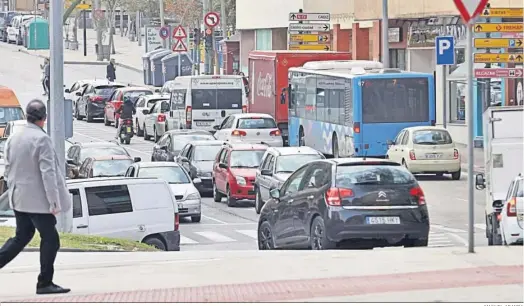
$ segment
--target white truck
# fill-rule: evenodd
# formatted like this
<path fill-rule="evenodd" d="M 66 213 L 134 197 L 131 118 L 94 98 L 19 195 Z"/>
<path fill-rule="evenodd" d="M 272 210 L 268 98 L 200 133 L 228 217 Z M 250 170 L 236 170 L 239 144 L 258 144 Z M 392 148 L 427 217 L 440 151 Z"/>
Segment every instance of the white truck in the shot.
<path fill-rule="evenodd" d="M 489 245 L 502 245 L 502 238 L 499 223 L 499 216 L 505 203 L 511 182 L 520 174 L 524 172 L 523 168 L 524 164 L 524 134 L 523 130 L 524 118 L 523 106 L 497 106 L 490 107 L 484 112 L 483 117 L 485 174 L 476 174 L 476 189 L 480 190 L 485 189 L 486 202 L 485 211 L 486 235 Z"/>

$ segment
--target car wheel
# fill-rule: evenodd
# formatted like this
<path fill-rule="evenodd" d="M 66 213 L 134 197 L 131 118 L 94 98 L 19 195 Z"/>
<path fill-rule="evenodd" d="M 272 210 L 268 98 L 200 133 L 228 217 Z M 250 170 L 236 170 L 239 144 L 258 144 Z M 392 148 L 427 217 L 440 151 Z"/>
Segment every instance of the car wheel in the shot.
<path fill-rule="evenodd" d="M 402 162 L 402 166 L 404 166 L 409 172 L 409 168 L 405 160 L 403 158 Z"/>
<path fill-rule="evenodd" d="M 111 123 L 107 118 L 107 116 L 104 112 L 104 125 L 106 126 L 110 126 L 111 124 Z"/>
<path fill-rule="evenodd" d="M 270 224 L 268 221 L 264 221 L 259 226 L 257 235 L 258 237 L 258 246 L 259 250 L 274 250 L 275 248 L 274 243 L 274 239 L 272 233 L 272 229 Z"/>
<path fill-rule="evenodd" d="M 155 143 L 159 141 L 158 140 L 160 139 L 160 136 L 157 135 L 156 127 L 154 127 L 154 141 Z"/>
<path fill-rule="evenodd" d="M 313 219 L 310 231 L 310 242 L 312 250 L 325 250 L 332 249 L 336 247 L 336 243 L 328 239 L 325 224 L 323 219 L 319 215 Z"/>
<path fill-rule="evenodd" d="M 129 145 L 130 143 L 130 139 L 126 139 L 125 142 L 125 144 Z"/>
<path fill-rule="evenodd" d="M 84 117 L 81 115 L 79 110 L 77 106 L 77 115 L 76 119 L 79 120 L 83 120 Z"/>
<path fill-rule="evenodd" d="M 213 184 L 213 198 L 214 202 L 220 203 L 222 200 L 222 195 L 218 190 L 216 185 L 214 181 Z"/>
<path fill-rule="evenodd" d="M 119 120 L 115 118 L 117 117 L 114 115 L 112 116 L 116 119 L 115 120 L 114 124 L 115 128 L 118 128 L 119 124 Z"/>
<path fill-rule="evenodd" d="M 259 189 L 257 188 L 256 187 L 255 196 L 255 210 L 257 214 L 260 214 L 261 209 L 264 203 L 262 203 L 262 201 Z"/>
<path fill-rule="evenodd" d="M 143 136 L 143 130 L 141 130 L 139 124 L 138 120 L 136 120 L 137 134 L 137 136 Z"/>
<path fill-rule="evenodd" d="M 427 247 L 428 245 L 428 238 L 426 237 L 427 238 L 413 239 L 409 239 L 404 243 L 404 247 L 408 248 L 411 247 Z"/>
<path fill-rule="evenodd" d="M 144 140 L 150 140 L 151 138 L 148 134 L 147 132 L 145 123 L 144 122 L 143 129 L 143 134 Z"/>
<path fill-rule="evenodd" d="M 234 199 L 231 195 L 231 191 L 228 185 L 226 188 L 226 194 L 227 206 L 230 207 L 234 207 L 236 204 L 236 199 Z"/>
<path fill-rule="evenodd" d="M 498 223 L 496 215 L 493 214 L 491 217 L 492 220 L 491 225 L 491 244 L 489 244 L 489 238 L 488 240 L 488 244 L 491 245 L 502 245 L 502 236 L 500 230 L 500 226 Z"/>
<path fill-rule="evenodd" d="M 191 221 L 195 223 L 197 223 L 201 221 L 201 215 L 196 215 L 198 216 L 191 216 Z"/>
<path fill-rule="evenodd" d="M 159 239 L 157 238 L 151 237 L 146 239 L 142 242 L 144 243 L 151 246 L 155 247 L 157 249 L 164 251 L 168 250 L 167 249 L 166 245 Z"/>
<path fill-rule="evenodd" d="M 452 175 L 452 180 L 460 180 L 461 176 L 461 170 L 459 169 L 458 171 L 454 172 L 450 175 Z"/>
<path fill-rule="evenodd" d="M 92 116 L 86 108 L 86 121 L 89 122 L 93 122 L 93 118 Z"/>

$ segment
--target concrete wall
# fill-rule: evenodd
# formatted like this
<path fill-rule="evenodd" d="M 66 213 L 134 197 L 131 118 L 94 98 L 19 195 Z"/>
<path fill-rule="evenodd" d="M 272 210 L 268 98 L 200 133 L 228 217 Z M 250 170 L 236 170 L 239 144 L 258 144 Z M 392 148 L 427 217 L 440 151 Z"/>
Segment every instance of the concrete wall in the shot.
<path fill-rule="evenodd" d="M 265 0 L 261 1 L 245 0 L 236 0 L 236 28 L 240 30 L 251 29 L 284 28 L 288 26 L 289 13 L 303 8 L 303 0 Z"/>
<path fill-rule="evenodd" d="M 339 24 L 341 29 L 351 29 L 354 15 L 354 4 L 355 0 L 303 0 L 303 6 L 304 12 L 327 13 L 331 13 L 331 20 L 330 22 L 333 29 L 335 24 Z"/>
<path fill-rule="evenodd" d="M 245 73 L 247 76 L 248 72 L 248 56 L 250 51 L 255 50 L 255 31 L 253 30 L 241 30 L 240 33 L 240 67 L 241 71 Z"/>

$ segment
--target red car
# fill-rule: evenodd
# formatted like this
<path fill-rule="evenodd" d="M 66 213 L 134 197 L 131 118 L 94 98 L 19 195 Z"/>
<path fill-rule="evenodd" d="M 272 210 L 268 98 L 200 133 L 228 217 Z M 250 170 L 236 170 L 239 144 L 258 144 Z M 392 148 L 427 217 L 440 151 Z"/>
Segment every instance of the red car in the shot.
<path fill-rule="evenodd" d="M 119 114 L 117 114 L 117 110 L 119 110 L 125 98 L 130 98 L 133 103 L 136 103 L 139 97 L 145 95 L 152 95 L 153 91 L 147 88 L 143 87 L 123 87 L 125 88 L 120 88 L 114 91 L 109 100 L 106 104 L 104 110 L 104 124 L 107 126 L 111 125 L 111 123 L 115 122 L 115 129 L 118 125 Z"/>
<path fill-rule="evenodd" d="M 226 143 L 219 152 L 214 162 L 212 175 L 213 185 L 213 197 L 215 202 L 220 202 L 224 196 L 227 198 L 227 205 L 230 207 L 235 206 L 236 202 L 240 200 L 255 200 L 254 183 L 257 169 L 268 146 L 258 144 Z"/>

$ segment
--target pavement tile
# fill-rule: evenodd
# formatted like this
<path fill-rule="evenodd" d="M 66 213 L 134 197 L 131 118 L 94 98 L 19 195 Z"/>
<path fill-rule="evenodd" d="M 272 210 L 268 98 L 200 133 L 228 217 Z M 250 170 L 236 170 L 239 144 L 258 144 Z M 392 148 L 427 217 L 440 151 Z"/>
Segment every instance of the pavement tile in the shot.
<path fill-rule="evenodd" d="M 404 292 L 419 290 L 433 290 L 451 288 L 465 288 L 486 286 L 523 284 L 523 266 L 518 264 L 513 266 L 490 266 L 449 270 L 431 271 L 368 276 L 341 277 L 331 278 L 275 281 L 241 284 L 232 284 L 148 290 L 140 290 L 125 292 L 113 292 L 89 295 L 71 295 L 24 299 L 14 302 L 73 302 L 77 303 L 88 302 L 268 302 L 300 300 L 325 297 L 348 296 L 356 296 L 375 293 Z"/>

